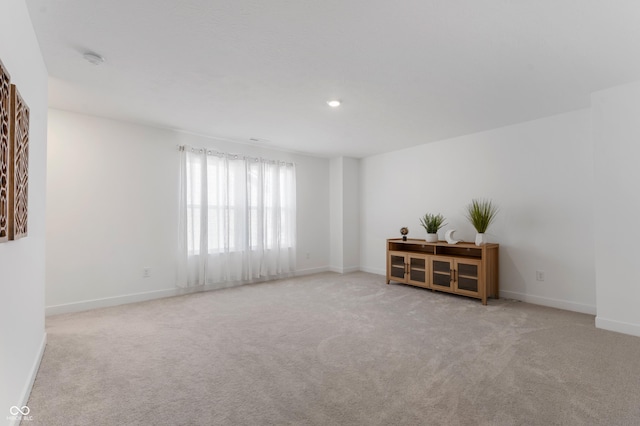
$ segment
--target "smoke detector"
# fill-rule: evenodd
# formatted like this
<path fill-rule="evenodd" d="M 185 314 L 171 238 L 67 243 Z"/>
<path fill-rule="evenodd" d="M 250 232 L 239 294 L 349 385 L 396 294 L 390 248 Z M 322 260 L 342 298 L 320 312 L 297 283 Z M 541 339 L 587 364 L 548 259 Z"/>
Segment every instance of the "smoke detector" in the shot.
<path fill-rule="evenodd" d="M 105 61 L 104 57 L 101 56 L 93 52 L 87 52 L 83 54 L 83 58 L 89 62 L 90 63 L 97 66 L 101 64 Z"/>

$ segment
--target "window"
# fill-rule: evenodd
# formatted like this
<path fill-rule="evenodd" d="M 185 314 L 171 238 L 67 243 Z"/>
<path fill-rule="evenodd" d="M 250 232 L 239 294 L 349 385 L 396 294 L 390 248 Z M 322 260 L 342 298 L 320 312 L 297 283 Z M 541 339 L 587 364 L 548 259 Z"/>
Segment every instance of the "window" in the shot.
<path fill-rule="evenodd" d="M 288 259 L 295 259 L 295 237 L 296 203 L 295 166 L 290 163 L 185 148 L 182 153 L 181 211 L 184 217 L 181 221 L 183 248 L 187 257 L 245 254 L 241 258 L 254 265 L 272 264 L 271 253 L 280 259 L 283 251 L 287 251 Z M 284 269 L 293 270 L 295 265 L 290 261 Z M 282 269 L 281 261 L 275 263 L 275 269 Z"/>

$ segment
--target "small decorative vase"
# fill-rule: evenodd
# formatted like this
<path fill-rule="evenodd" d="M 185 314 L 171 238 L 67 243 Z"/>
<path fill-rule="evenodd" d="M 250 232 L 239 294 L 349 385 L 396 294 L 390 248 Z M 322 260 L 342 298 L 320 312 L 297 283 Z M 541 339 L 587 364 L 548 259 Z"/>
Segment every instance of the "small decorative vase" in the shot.
<path fill-rule="evenodd" d="M 448 244 L 456 244 L 460 241 L 459 240 L 455 240 L 453 235 L 455 231 L 455 229 L 453 229 L 446 231 L 445 238 L 445 239 Z"/>
<path fill-rule="evenodd" d="M 427 233 L 425 240 L 428 242 L 433 243 L 438 241 L 438 234 L 436 233 Z"/>
<path fill-rule="evenodd" d="M 478 246 L 480 246 L 487 243 L 487 240 L 484 233 L 477 233 L 476 236 L 475 240 L 475 244 Z"/>

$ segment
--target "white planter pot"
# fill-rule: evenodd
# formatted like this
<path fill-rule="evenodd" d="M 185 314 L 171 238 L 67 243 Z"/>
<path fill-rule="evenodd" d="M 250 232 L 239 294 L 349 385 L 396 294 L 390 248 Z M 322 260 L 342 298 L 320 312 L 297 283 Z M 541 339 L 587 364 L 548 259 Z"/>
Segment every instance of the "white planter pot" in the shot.
<path fill-rule="evenodd" d="M 427 233 L 425 240 L 428 242 L 433 243 L 438 241 L 438 234 L 436 233 L 432 233 L 434 234 Z"/>
<path fill-rule="evenodd" d="M 477 233 L 476 236 L 475 240 L 475 244 L 478 246 L 480 246 L 487 243 L 487 241 L 486 237 L 484 233 Z"/>

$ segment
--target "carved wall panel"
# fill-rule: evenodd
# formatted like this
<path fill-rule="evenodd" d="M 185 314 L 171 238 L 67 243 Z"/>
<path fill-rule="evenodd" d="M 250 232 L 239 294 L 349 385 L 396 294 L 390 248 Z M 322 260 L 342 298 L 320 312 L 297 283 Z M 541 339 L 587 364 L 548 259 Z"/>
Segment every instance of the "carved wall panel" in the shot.
<path fill-rule="evenodd" d="M 10 138 L 9 140 L 10 110 L 10 77 L 0 60 L 0 242 L 7 241 L 9 236 L 9 178 L 10 170 L 9 166 L 10 162 L 9 156 Z"/>
<path fill-rule="evenodd" d="M 9 238 L 13 240 L 27 236 L 28 230 L 28 186 L 29 152 L 29 109 L 20 95 L 15 85 L 11 85 L 11 102 L 10 127 L 10 162 L 12 169 L 10 176 L 9 207 Z"/>

